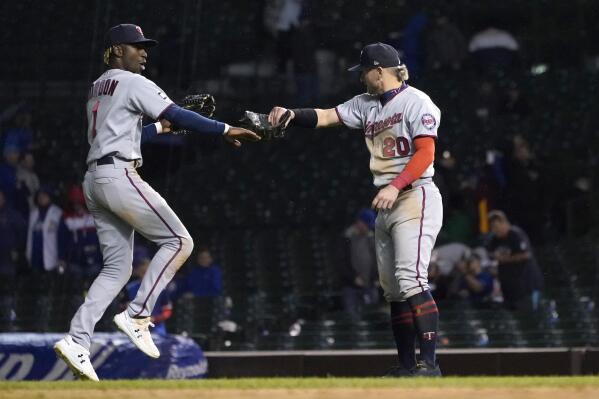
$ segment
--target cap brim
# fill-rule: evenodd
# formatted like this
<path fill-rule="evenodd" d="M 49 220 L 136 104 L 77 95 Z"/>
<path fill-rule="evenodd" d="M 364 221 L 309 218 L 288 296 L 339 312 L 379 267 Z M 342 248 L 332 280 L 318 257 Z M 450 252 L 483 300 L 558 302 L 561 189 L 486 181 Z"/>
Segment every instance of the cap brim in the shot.
<path fill-rule="evenodd" d="M 363 70 L 363 66 L 359 64 L 354 66 L 353 66 L 347 69 L 347 71 L 353 72 L 357 71 L 361 71 Z"/>
<path fill-rule="evenodd" d="M 158 45 L 158 41 L 151 39 L 146 39 L 138 41 L 129 43 L 127 44 L 133 44 L 142 45 L 146 47 L 154 47 Z"/>

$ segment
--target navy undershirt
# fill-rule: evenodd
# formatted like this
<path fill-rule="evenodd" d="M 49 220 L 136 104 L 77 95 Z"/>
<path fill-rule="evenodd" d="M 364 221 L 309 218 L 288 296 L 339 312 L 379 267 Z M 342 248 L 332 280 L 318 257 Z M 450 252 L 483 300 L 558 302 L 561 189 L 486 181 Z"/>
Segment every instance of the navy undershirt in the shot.
<path fill-rule="evenodd" d="M 382 105 L 383 106 L 384 106 L 390 101 L 398 94 L 408 87 L 407 83 L 404 82 L 400 87 L 386 91 L 379 96 L 379 99 Z"/>

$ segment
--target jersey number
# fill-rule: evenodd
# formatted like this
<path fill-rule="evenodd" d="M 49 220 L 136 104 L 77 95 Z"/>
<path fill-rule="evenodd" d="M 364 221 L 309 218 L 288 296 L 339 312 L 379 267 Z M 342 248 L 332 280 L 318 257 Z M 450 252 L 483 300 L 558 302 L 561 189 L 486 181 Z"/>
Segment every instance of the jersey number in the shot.
<path fill-rule="evenodd" d="M 386 157 L 405 156 L 409 154 L 410 150 L 410 145 L 408 140 L 404 137 L 399 137 L 395 138 L 391 137 L 386 137 L 383 141 L 383 155 Z"/>
<path fill-rule="evenodd" d="M 92 138 L 95 138 L 96 136 L 96 127 L 97 113 L 99 106 L 99 100 L 98 102 L 97 100 L 92 109 L 93 124 L 92 127 Z"/>

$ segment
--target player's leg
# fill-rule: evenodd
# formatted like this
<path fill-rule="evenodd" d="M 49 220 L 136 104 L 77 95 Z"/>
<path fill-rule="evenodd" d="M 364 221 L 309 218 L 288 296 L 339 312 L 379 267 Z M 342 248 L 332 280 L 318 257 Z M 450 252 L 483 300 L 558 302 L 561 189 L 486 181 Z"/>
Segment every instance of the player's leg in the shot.
<path fill-rule="evenodd" d="M 400 368 L 391 370 L 388 375 L 391 376 L 395 375 L 400 376 L 410 374 L 405 371 L 411 370 L 416 366 L 415 345 L 416 333 L 414 327 L 411 309 L 408 302 L 401 297 L 395 274 L 395 252 L 393 242 L 388 230 L 386 222 L 388 211 L 381 211 L 377 217 L 375 225 L 375 244 L 380 284 L 383 290 L 385 299 L 390 303 L 390 308 L 391 326 L 399 358 Z"/>
<path fill-rule="evenodd" d="M 72 319 L 69 333 L 75 342 L 89 349 L 94 328 L 107 308 L 122 289 L 129 279 L 131 275 L 133 252 L 133 228 L 114 214 L 98 205 L 92 200 L 88 200 L 87 204 L 90 212 L 93 216 L 103 256 L 103 267 L 91 286 L 83 303 Z M 87 180 L 83 189 L 88 185 Z"/>
<path fill-rule="evenodd" d="M 94 174 L 88 173 L 83 184 L 87 206 L 94 218 L 103 255 L 104 266 L 90 288 L 84 302 L 77 311 L 71 322 L 69 334 L 55 344 L 54 348 L 58 356 L 62 358 L 73 372 L 81 378 L 99 381 L 91 363 L 90 356 L 91 337 L 96 324 L 102 316 L 106 309 L 129 279 L 131 274 L 133 229 L 117 217 L 96 203 L 94 191 Z M 106 178 L 102 183 L 108 183 L 108 179 Z"/>
<path fill-rule="evenodd" d="M 126 189 L 121 190 L 121 198 L 112 205 L 114 211 L 119 213 L 138 232 L 158 245 L 159 249 L 153 258 L 143 279 L 135 299 L 129 304 L 127 311 L 128 315 L 133 318 L 142 318 L 149 317 L 160 294 L 191 253 L 193 246 L 192 238 L 177 216 L 162 197 L 145 182 L 141 178 L 134 169 L 124 169 L 125 176 L 124 183 Z"/>
<path fill-rule="evenodd" d="M 428 287 L 428 268 L 431 252 L 442 223 L 442 206 L 441 199 L 438 189 L 432 184 L 426 184 L 408 192 L 394 211 L 395 221 L 391 233 L 395 250 L 395 275 L 399 289 L 401 298 L 407 301 L 412 312 L 414 325 L 420 347 L 420 357 L 427 365 L 434 368 L 436 364 L 436 344 L 439 316 L 437 307 Z"/>

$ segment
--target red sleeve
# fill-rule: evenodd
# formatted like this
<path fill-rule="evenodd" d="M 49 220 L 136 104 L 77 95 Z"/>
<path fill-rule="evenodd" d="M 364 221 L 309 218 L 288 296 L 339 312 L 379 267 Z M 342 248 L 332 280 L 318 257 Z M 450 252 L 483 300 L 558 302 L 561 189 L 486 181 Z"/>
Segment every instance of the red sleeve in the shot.
<path fill-rule="evenodd" d="M 403 170 L 390 184 L 400 190 L 418 179 L 434 161 L 435 147 L 435 141 L 433 137 L 422 136 L 424 137 L 419 137 L 414 140 L 415 150 L 414 154 Z"/>

